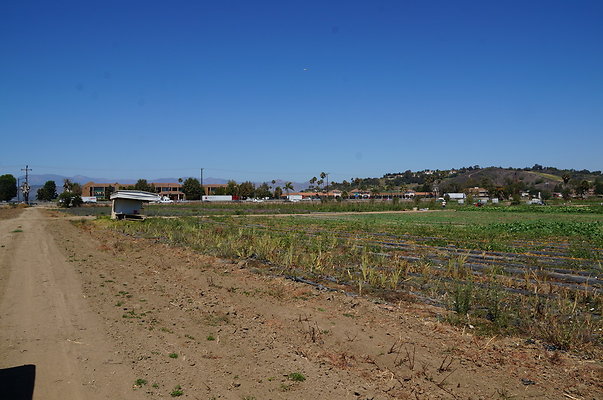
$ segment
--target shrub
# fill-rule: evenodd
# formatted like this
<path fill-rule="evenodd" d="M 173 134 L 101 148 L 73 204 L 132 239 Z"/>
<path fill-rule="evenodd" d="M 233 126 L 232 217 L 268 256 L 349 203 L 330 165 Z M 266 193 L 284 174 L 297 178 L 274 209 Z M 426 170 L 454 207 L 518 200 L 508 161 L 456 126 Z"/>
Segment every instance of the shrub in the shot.
<path fill-rule="evenodd" d="M 68 191 L 61 193 L 58 197 L 58 203 L 60 207 L 68 208 L 73 207 L 79 207 L 83 202 L 81 196 L 76 194 L 72 192 L 66 192 Z"/>

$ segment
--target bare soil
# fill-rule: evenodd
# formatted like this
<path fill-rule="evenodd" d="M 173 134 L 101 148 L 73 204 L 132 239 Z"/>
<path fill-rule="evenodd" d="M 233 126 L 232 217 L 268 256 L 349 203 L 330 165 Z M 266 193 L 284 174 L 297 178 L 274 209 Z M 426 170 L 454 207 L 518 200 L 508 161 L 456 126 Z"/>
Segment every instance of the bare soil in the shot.
<path fill-rule="evenodd" d="M 517 338 L 481 337 L 438 321 L 445 309 L 411 303 L 385 304 L 336 292 L 323 292 L 302 284 L 256 273 L 251 265 L 201 255 L 192 251 L 100 230 L 90 223 L 72 224 L 63 216 L 36 209 L 28 209 L 19 217 L 0 221 L 0 368 L 33 362 L 38 369 L 34 399 L 150 398 L 177 395 L 193 399 L 462 399 L 603 399 L 603 367 L 600 360 L 547 349 L 540 343 Z"/>
<path fill-rule="evenodd" d="M 21 213 L 24 209 L 24 207 L 15 206 L 17 207 L 9 206 L 0 206 L 0 220 L 14 218 L 21 214 Z"/>

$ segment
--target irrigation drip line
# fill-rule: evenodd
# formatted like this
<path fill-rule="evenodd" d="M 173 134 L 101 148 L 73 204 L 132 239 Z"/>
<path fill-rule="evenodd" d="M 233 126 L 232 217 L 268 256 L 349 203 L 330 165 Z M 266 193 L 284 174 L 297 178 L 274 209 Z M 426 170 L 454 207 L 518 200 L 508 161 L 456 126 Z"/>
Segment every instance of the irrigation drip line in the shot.
<path fill-rule="evenodd" d="M 296 282 L 303 283 L 315 287 L 319 290 L 334 292 L 341 292 L 350 297 L 358 297 L 358 294 L 351 292 L 328 287 L 312 280 L 295 275 L 284 275 L 285 278 Z M 388 292 L 397 293 L 395 294 L 411 295 L 422 302 L 431 305 L 443 308 L 447 308 L 445 304 L 434 299 L 427 297 L 422 294 L 415 292 L 411 290 L 389 289 Z M 337 280 L 336 278 L 328 276 L 324 276 L 320 275 L 319 279 L 326 280 L 337 284 L 349 286 L 355 286 L 350 282 Z M 372 291 L 384 291 L 385 289 L 376 287 L 367 283 L 362 285 Z"/>
<path fill-rule="evenodd" d="M 496 274 L 497 276 L 501 276 L 519 283 L 523 283 L 528 282 L 532 284 L 537 285 L 545 283 L 550 285 L 578 291 L 584 291 L 597 294 L 603 292 L 600 288 L 589 286 L 577 285 L 577 284 L 552 281 L 541 282 L 531 278 L 527 279 L 518 278 L 511 276 Z M 469 269 L 473 275 L 480 276 L 486 276 L 490 274 L 490 267 L 481 265 L 464 263 L 463 265 Z M 435 257 L 428 257 L 428 261 L 432 262 L 431 267 L 439 271 L 446 271 L 445 265 L 446 261 Z M 509 288 L 509 291 L 525 294 L 534 294 L 531 292 L 523 289 Z M 421 258 L 409 256 L 402 256 L 399 258 L 415 261 L 420 261 Z M 391 257 L 391 255 L 386 253 L 373 253 L 371 254 L 387 257 Z M 408 275 L 420 277 L 425 276 L 417 273 L 408 273 Z M 518 270 L 519 272 L 515 275 L 525 275 L 526 270 Z M 372 267 L 381 271 L 386 271 L 390 269 L 378 267 Z M 445 279 L 451 279 L 439 275 L 438 278 Z M 353 273 L 359 276 L 361 275 L 357 270 Z M 536 272 L 540 272 L 540 270 L 536 270 Z M 590 282 L 582 282 L 586 284 Z"/>
<path fill-rule="evenodd" d="M 447 309 L 447 305 L 442 302 L 409 289 L 386 289 L 375 286 L 366 281 L 362 281 L 362 287 L 375 292 L 384 291 L 399 294 L 409 294 L 413 296 L 423 303 Z M 513 294 L 517 294 L 530 297 L 536 297 L 548 299 L 554 299 L 560 296 L 556 294 L 537 293 L 528 290 L 505 286 L 501 286 L 497 289 L 503 291 Z M 456 284 L 473 285 L 482 289 L 488 290 L 492 289 L 491 284 L 473 281 L 461 280 L 453 278 L 443 277 L 438 277 L 438 281 L 441 282 Z M 320 290 L 340 291 L 321 284 L 312 280 L 295 275 L 285 275 L 285 278 L 313 286 Z M 341 285 L 354 286 L 354 282 L 344 281 L 328 276 L 319 275 L 318 278 L 332 282 Z M 436 285 L 427 283 L 421 284 L 415 281 L 406 283 L 410 286 L 415 286 L 414 283 L 418 286 L 428 287 L 438 289 Z M 416 280 L 424 279 L 425 277 L 417 272 L 407 274 Z M 345 291 L 341 291 L 350 296 L 357 296 L 356 294 Z M 360 273 L 356 270 L 353 274 L 360 277 Z M 521 281 L 517 279 L 511 278 L 514 280 Z"/>
<path fill-rule="evenodd" d="M 558 268 L 543 270 L 544 266 L 533 266 L 525 264 L 511 263 L 506 261 L 528 257 L 530 255 L 517 255 L 513 253 L 491 252 L 487 256 L 484 251 L 470 250 L 465 252 L 459 249 L 455 249 L 455 253 L 464 255 L 471 254 L 468 258 L 476 263 L 485 263 L 488 259 L 497 264 L 506 272 L 511 274 L 520 275 L 525 274 L 526 270 L 535 271 L 542 275 L 555 279 L 568 282 L 603 285 L 603 281 L 585 271 L 566 270 Z M 405 243 L 383 242 L 371 241 L 366 244 L 376 245 L 387 248 L 398 248 L 438 250 L 446 252 L 450 252 L 449 248 L 438 246 L 413 245 Z M 287 230 L 275 228 L 271 228 L 271 232 L 279 232 L 288 233 L 292 232 L 301 233 L 311 236 L 317 236 L 318 233 L 301 230 Z M 241 224 L 237 226 L 251 228 L 270 229 L 264 225 L 256 224 Z M 425 255 L 424 258 L 441 263 L 442 259 L 432 255 Z M 474 269 L 482 270 L 488 268 L 478 264 L 471 264 Z M 551 260 L 547 260 L 555 265 L 559 265 L 563 261 Z M 406 258 L 410 261 L 420 261 L 422 258 L 416 257 L 414 258 Z M 343 240 L 347 239 L 336 235 L 335 238 Z M 220 224 L 229 225 L 223 222 L 211 221 Z"/>
<path fill-rule="evenodd" d="M 489 258 L 494 259 L 497 257 L 511 261 L 515 259 L 527 258 L 529 262 L 534 255 L 528 254 L 522 254 L 488 251 L 455 248 L 454 250 L 447 247 L 439 246 L 417 245 L 413 245 L 405 243 L 383 242 L 372 241 L 371 243 L 394 248 L 396 247 L 414 249 L 433 249 L 445 252 L 481 258 Z M 577 259 L 565 257 L 565 260 L 561 259 L 561 257 L 556 257 L 559 259 L 551 258 L 547 258 L 553 265 L 563 265 L 563 261 L 569 260 L 573 261 Z M 578 259 L 588 266 L 590 264 L 591 267 L 595 268 L 599 265 L 593 261 L 581 259 Z M 579 271 L 571 270 L 572 274 Z"/>
<path fill-rule="evenodd" d="M 570 243 L 566 242 L 555 242 L 547 241 L 547 245 L 543 247 L 542 243 L 536 243 L 531 240 L 526 240 L 516 239 L 511 242 L 512 243 L 523 245 L 523 247 L 537 247 L 544 250 L 533 250 L 533 252 L 537 252 L 542 251 L 542 254 L 559 255 L 563 257 L 564 253 L 555 252 L 545 250 L 548 248 L 558 248 L 569 249 Z M 419 236 L 408 234 L 395 234 L 384 232 L 375 232 L 368 235 L 375 236 L 384 236 L 398 239 L 400 238 L 423 242 L 428 241 L 449 240 L 448 238 L 433 236 Z M 590 248 L 590 251 L 597 253 L 603 256 L 603 249 L 599 248 Z M 264 225 L 258 224 L 249 224 L 260 227 L 269 228 Z M 344 232 L 340 232 L 341 235 L 348 236 L 353 236 Z M 475 239 L 473 240 L 483 243 L 487 243 L 487 241 Z M 557 243 L 557 245 L 547 246 L 552 243 Z M 457 247 L 454 245 L 447 245 L 451 247 Z"/>
<path fill-rule="evenodd" d="M 585 266 L 595 269 L 600 266 L 599 262 L 582 258 L 569 257 L 564 253 L 558 253 L 539 250 L 532 250 L 527 254 L 505 252 L 497 251 L 474 249 L 466 249 L 460 248 L 455 245 L 440 246 L 422 245 L 414 243 L 384 242 L 374 242 L 378 244 L 385 244 L 396 245 L 402 247 L 416 248 L 421 247 L 459 253 L 467 253 L 480 255 L 487 251 L 491 255 L 513 258 L 524 257 L 526 258 L 538 256 L 552 256 L 561 260 L 554 260 L 554 258 L 549 257 L 550 262 L 557 265 L 562 265 L 564 261 L 573 261 L 578 260 Z M 351 234 L 344 232 L 338 232 L 338 239 L 349 238 L 370 240 L 374 236 L 382 236 L 398 238 L 407 237 L 417 241 L 429 241 L 410 235 L 393 235 L 385 233 L 357 234 Z M 320 233 L 330 233 L 323 230 L 317 230 L 311 231 L 304 229 L 284 229 L 272 227 L 257 223 L 258 224 L 238 224 L 238 226 L 253 228 L 267 229 L 272 231 L 291 232 L 302 233 L 308 235 L 317 235 Z M 213 223 L 224 224 L 229 225 L 225 222 L 211 221 Z M 433 240 L 445 240 L 445 238 L 440 238 L 432 237 Z"/>
<path fill-rule="evenodd" d="M 423 283 L 405 281 L 409 287 L 404 289 L 398 289 L 400 282 L 396 282 L 396 288 L 387 289 L 373 285 L 369 282 L 363 281 L 362 286 L 374 292 L 384 292 L 408 295 L 412 295 L 417 301 L 446 309 L 448 308 L 445 304 L 427 296 L 410 289 L 416 285 L 418 290 L 424 290 L 425 287 L 434 288 L 437 292 L 441 291 L 438 286 L 427 282 Z M 297 275 L 285 274 L 279 276 L 283 276 L 287 279 L 310 285 L 320 290 L 332 292 L 339 291 L 344 293 L 349 296 L 357 296 L 355 293 L 333 288 L 318 282 Z M 552 293 L 540 293 L 512 287 L 500 285 L 497 289 L 508 293 L 517 294 L 525 296 L 551 299 L 560 297 L 560 295 Z M 471 284 L 483 289 L 488 290 L 492 290 L 492 284 L 473 281 L 460 280 L 456 278 L 438 276 L 435 282 L 443 282 L 455 284 Z M 318 278 L 333 283 L 353 287 L 355 283 L 345 280 L 341 280 L 331 276 L 325 275 L 318 275 Z M 546 282 L 554 285 L 583 290 L 586 288 L 575 285 L 559 283 Z M 415 281 L 418 280 L 426 280 L 425 276 L 419 273 L 412 272 L 407 274 Z M 277 267 L 282 267 L 263 259 L 273 270 Z M 471 273 L 475 275 L 484 275 L 483 273 L 472 269 L 469 264 Z M 160 240 L 173 244 L 173 240 L 163 236 Z M 528 280 L 522 280 L 511 277 L 506 277 L 515 281 L 523 283 Z M 360 272 L 357 268 L 352 273 L 360 278 Z M 436 269 L 443 270 L 444 268 L 440 266 L 430 266 Z M 541 284 L 535 280 L 530 279 L 530 283 Z M 597 319 L 600 315 L 590 313 Z M 121 233 L 125 235 L 134 236 L 134 235 L 123 232 Z M 599 290 L 592 288 L 597 294 Z M 382 255 L 392 256 L 383 252 Z M 376 268 L 382 270 L 386 270 L 383 268 Z"/>
<path fill-rule="evenodd" d="M 546 282 L 549 284 L 555 286 L 573 290 L 599 293 L 601 289 L 590 286 L 577 285 L 574 283 L 587 284 L 601 284 L 602 282 L 589 276 L 584 277 L 572 275 L 571 273 L 549 273 L 549 271 L 543 271 L 541 267 L 535 267 L 522 264 L 514 264 L 524 269 L 503 266 L 503 270 L 508 273 L 518 275 L 525 275 L 527 271 L 531 272 L 535 272 L 548 278 L 551 278 L 571 283 L 551 281 Z M 484 263 L 484 261 L 470 257 L 475 263 L 464 264 L 476 275 L 482 276 L 492 272 L 492 266 L 479 264 L 479 262 Z M 434 263 L 434 268 L 440 270 L 447 261 L 432 255 L 428 255 L 423 257 L 401 256 L 401 258 L 414 262 L 418 262 L 427 258 L 430 262 Z M 510 291 L 525 294 L 532 293 L 521 289 L 509 288 Z M 267 229 L 266 226 L 259 224 L 248 224 L 253 228 Z M 543 283 L 531 278 L 526 281 L 535 285 Z M 507 276 L 511 280 L 522 283 L 526 282 L 525 279 L 512 278 Z M 316 233 L 302 231 L 303 234 L 316 236 Z M 392 256 L 386 253 L 371 253 L 381 255 L 388 257 Z M 285 232 L 280 229 L 275 229 L 276 232 Z M 219 222 L 219 224 L 226 225 L 225 223 Z M 247 224 L 242 227 L 249 227 Z M 388 247 L 386 244 L 381 247 Z M 565 271 L 574 273 L 575 271 Z M 361 245 L 358 247 L 365 247 Z"/>

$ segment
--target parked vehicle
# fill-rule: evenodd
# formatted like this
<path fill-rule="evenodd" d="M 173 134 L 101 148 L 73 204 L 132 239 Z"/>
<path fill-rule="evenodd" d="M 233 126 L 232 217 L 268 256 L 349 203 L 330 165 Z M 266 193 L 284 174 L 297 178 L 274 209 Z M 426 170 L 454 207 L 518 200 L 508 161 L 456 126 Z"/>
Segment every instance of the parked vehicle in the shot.
<path fill-rule="evenodd" d="M 154 203 L 159 204 L 170 204 L 174 203 L 174 201 L 170 199 L 170 198 L 166 196 L 162 196 L 159 200 L 155 201 L 154 202 Z"/>
<path fill-rule="evenodd" d="M 203 201 L 212 202 L 229 201 L 233 201 L 233 196 L 231 195 L 209 195 L 205 196 L 201 196 Z"/>

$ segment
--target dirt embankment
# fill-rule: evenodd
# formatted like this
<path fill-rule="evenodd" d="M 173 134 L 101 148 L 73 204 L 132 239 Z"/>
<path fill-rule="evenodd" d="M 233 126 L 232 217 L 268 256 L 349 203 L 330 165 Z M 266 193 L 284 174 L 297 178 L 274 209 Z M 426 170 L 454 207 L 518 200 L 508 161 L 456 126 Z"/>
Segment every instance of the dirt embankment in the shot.
<path fill-rule="evenodd" d="M 366 299 L 347 296 L 341 293 L 321 292 L 302 284 L 256 274 L 248 266 L 197 254 L 191 251 L 95 229 L 90 223 L 76 228 L 62 217 L 44 218 L 38 214 L 43 221 L 40 235 L 60 247 L 61 255 L 53 255 L 53 263 L 44 268 L 63 270 L 65 276 L 50 282 L 39 282 L 64 293 L 66 306 L 91 310 L 93 317 L 77 326 L 98 334 L 85 340 L 99 340 L 99 347 L 85 356 L 98 359 L 117 359 L 126 370 L 120 372 L 121 380 L 91 373 L 97 387 L 124 388 L 137 395 L 169 398 L 171 394 L 193 399 L 461 399 L 547 398 L 594 399 L 603 397 L 602 364 L 557 351 L 547 351 L 539 343 L 526 344 L 524 340 L 478 337 L 439 322 L 436 317 L 444 310 L 415 304 L 377 304 Z M 14 341 L 14 352 L 0 359 L 3 363 L 15 358 L 22 343 Z M 1 330 L 11 332 L 14 340 L 21 334 L 11 325 L 6 326 L 3 318 Z M 33 331 L 43 328 L 36 325 L 27 327 Z M 61 283 L 66 277 L 70 284 L 66 287 Z M 60 363 L 71 362 L 68 355 Z M 55 322 L 41 320 L 50 326 Z M 12 292 L 17 302 L 20 295 Z"/>
<path fill-rule="evenodd" d="M 16 206 L 17 207 L 11 206 L 0 206 L 0 220 L 2 220 L 14 218 L 18 217 L 23 211 L 25 209 L 24 207 Z"/>

